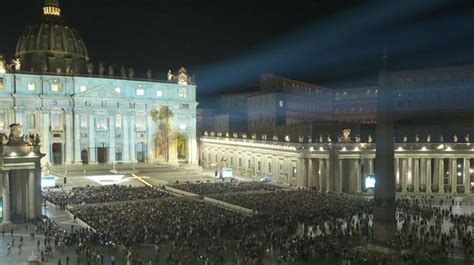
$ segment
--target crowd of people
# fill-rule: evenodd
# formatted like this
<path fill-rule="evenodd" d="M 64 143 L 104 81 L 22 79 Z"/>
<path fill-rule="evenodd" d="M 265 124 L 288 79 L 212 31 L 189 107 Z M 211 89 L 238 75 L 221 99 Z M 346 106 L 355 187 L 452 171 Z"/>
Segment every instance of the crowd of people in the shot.
<path fill-rule="evenodd" d="M 189 183 L 179 183 L 172 185 L 168 185 L 171 187 L 193 193 L 201 195 L 217 194 L 238 192 L 261 191 L 272 191 L 280 189 L 283 187 L 263 182 L 220 182 L 211 182 Z"/>
<path fill-rule="evenodd" d="M 212 198 L 254 210 L 257 214 L 249 216 L 219 208 L 195 199 L 157 196 L 155 200 L 147 196 L 145 200 L 129 199 L 113 204 L 88 205 L 73 209 L 73 214 L 97 230 L 93 235 L 95 242 L 122 247 L 128 259 L 141 260 L 137 247 L 144 243 L 154 246 L 154 258 L 146 264 L 162 263 L 164 258 L 166 264 L 249 264 L 313 264 L 317 261 L 324 264 L 331 264 L 342 261 L 347 264 L 377 264 L 385 262 L 383 257 L 370 255 L 363 251 L 355 251 L 356 247 L 365 245 L 372 238 L 373 200 L 350 195 L 330 193 L 322 194 L 316 191 L 302 190 L 262 189 L 260 183 L 235 184 L 219 183 L 190 184 L 175 185 L 198 194 L 213 194 Z M 452 199 L 435 199 L 428 197 L 403 197 L 396 201 L 398 230 L 394 240 L 389 243 L 392 248 L 402 251 L 404 264 L 418 264 L 444 258 L 459 250 L 469 257 L 474 251 L 472 233 L 474 217 L 469 214 L 454 214 L 453 207 L 459 203 Z M 87 195 L 93 198 L 102 197 L 100 189 L 91 189 Z M 75 193 L 68 197 L 74 202 L 85 200 L 74 198 L 82 193 Z M 123 195 L 127 198 L 144 198 L 139 195 Z M 58 240 L 66 245 L 71 236 Z M 140 192 L 140 189 L 131 189 L 126 192 Z M 81 253 L 91 254 L 86 248 Z M 85 237 L 80 235 L 79 240 Z"/>
<path fill-rule="evenodd" d="M 57 205 L 71 205 L 90 204 L 123 201 L 130 201 L 152 199 L 163 198 L 169 195 L 168 194 L 157 188 L 145 186 L 142 187 L 118 185 L 111 185 L 107 186 L 90 186 L 73 188 L 72 190 L 62 190 L 58 191 L 52 190 L 43 191 L 42 193 L 43 199 L 51 202 Z"/>

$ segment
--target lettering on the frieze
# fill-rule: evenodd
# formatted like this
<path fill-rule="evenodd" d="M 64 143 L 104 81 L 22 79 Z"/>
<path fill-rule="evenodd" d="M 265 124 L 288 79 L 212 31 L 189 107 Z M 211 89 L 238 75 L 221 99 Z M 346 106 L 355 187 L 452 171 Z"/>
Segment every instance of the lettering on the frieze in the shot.
<path fill-rule="evenodd" d="M 69 100 L 69 106 L 74 107 L 74 102 L 71 100 Z"/>
<path fill-rule="evenodd" d="M 52 100 L 53 104 L 54 105 L 58 105 L 58 103 L 56 99 L 54 99 Z"/>
<path fill-rule="evenodd" d="M 107 106 L 107 102 L 106 101 L 102 101 L 101 105 L 102 107 L 106 107 Z"/>
<path fill-rule="evenodd" d="M 135 103 L 129 103 L 129 107 L 135 109 L 136 105 Z"/>
<path fill-rule="evenodd" d="M 121 103 L 117 102 L 117 108 L 120 108 L 120 104 Z"/>
<path fill-rule="evenodd" d="M 84 104 L 86 106 L 91 106 L 91 102 L 89 101 L 85 101 Z"/>

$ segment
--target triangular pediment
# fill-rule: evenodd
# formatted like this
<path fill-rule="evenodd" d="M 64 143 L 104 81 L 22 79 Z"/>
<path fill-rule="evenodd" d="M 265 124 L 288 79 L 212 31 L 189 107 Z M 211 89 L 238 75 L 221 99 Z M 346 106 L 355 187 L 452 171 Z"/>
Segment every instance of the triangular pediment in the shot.
<path fill-rule="evenodd" d="M 93 88 L 73 95 L 73 97 L 80 98 L 85 98 L 104 99 L 115 99 L 128 100 L 129 98 L 109 88 L 103 86 L 100 86 Z"/>

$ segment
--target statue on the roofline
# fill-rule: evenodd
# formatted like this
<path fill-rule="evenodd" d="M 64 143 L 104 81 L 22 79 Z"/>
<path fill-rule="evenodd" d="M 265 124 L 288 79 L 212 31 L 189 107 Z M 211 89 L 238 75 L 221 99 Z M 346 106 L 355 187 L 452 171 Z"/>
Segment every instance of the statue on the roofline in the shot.
<path fill-rule="evenodd" d="M 431 136 L 429 133 L 427 136 L 427 142 L 430 143 L 431 141 Z"/>
<path fill-rule="evenodd" d="M 373 141 L 373 139 L 370 133 L 368 136 L 368 143 L 372 143 Z"/>
<path fill-rule="evenodd" d="M 127 77 L 126 70 L 124 66 L 122 66 L 120 70 L 121 76 L 122 78 L 126 78 Z"/>
<path fill-rule="evenodd" d="M 108 72 L 110 77 L 113 77 L 114 75 L 114 69 L 113 65 L 109 65 Z"/>
<path fill-rule="evenodd" d="M 95 68 L 94 64 L 93 64 L 89 62 L 87 65 L 87 71 L 89 75 L 92 75 L 94 72 L 94 66 Z"/>
<path fill-rule="evenodd" d="M 105 67 L 103 63 L 101 61 L 99 64 L 99 71 L 98 69 L 99 73 L 99 76 L 103 76 L 105 71 Z"/>
<path fill-rule="evenodd" d="M 468 143 L 470 142 L 470 138 L 469 134 L 466 134 L 465 138 L 465 142 Z"/>
<path fill-rule="evenodd" d="M 135 74 L 133 67 L 131 67 L 128 69 L 129 77 L 129 78 L 133 78 Z"/>
<path fill-rule="evenodd" d="M 22 135 L 22 132 L 20 124 L 14 123 L 9 126 L 10 130 L 10 133 L 8 137 L 5 133 L 0 135 L 0 139 L 1 145 L 20 145 L 24 144 L 35 145 L 39 145 L 40 141 L 39 135 L 37 134 Z"/>
<path fill-rule="evenodd" d="M 420 138 L 418 134 L 416 134 L 415 138 L 415 142 L 418 143 L 420 142 Z"/>
<path fill-rule="evenodd" d="M 456 143 L 458 142 L 458 136 L 455 134 L 453 137 L 453 142 Z"/>
<path fill-rule="evenodd" d="M 153 70 L 149 69 L 147 71 L 147 77 L 148 79 L 152 79 L 152 71 Z"/>

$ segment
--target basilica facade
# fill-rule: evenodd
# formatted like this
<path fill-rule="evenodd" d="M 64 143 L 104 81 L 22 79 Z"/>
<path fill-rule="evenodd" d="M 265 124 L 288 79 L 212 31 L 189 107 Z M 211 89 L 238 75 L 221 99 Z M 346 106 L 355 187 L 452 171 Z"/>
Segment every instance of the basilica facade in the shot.
<path fill-rule="evenodd" d="M 184 67 L 175 75 L 169 72 L 167 81 L 154 81 L 149 70 L 146 79 L 138 79 L 134 77 L 133 69 L 121 70 L 120 75 L 116 75 L 112 66 L 107 68 L 101 63 L 97 68 L 90 62 L 86 47 L 77 31 L 65 24 L 62 17 L 60 6 L 57 0 L 45 0 L 41 22 L 26 27 L 18 42 L 15 58 L 10 65 L 2 59 L 0 66 L 0 133 L 8 129 L 9 124 L 20 123 L 24 134 L 38 134 L 41 139 L 41 151 L 46 154 L 45 160 L 52 164 L 88 164 L 121 162 L 126 163 L 164 161 L 170 163 L 186 162 L 192 164 L 197 163 L 196 122 L 196 87 Z"/>

